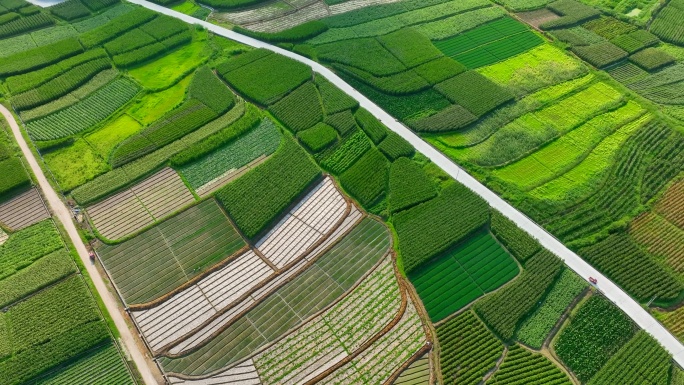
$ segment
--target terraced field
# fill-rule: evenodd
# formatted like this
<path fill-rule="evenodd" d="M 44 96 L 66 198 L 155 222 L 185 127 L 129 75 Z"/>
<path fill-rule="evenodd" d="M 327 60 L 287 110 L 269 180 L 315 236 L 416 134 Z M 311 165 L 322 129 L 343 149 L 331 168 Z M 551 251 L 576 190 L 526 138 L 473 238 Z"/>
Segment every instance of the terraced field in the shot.
<path fill-rule="evenodd" d="M 455 383 L 473 384 L 554 383 L 676 383 L 678 372 L 667 352 L 552 254 L 472 191 L 452 179 L 355 100 L 305 64 L 263 49 L 254 49 L 141 7 L 112 0 L 71 0 L 45 10 L 17 0 L 0 0 L 0 75 L 5 101 L 13 107 L 53 181 L 75 210 L 84 239 L 89 241 L 128 311 L 146 350 L 172 384 Z M 682 297 L 682 177 L 684 140 L 677 124 L 684 121 L 681 93 L 683 51 L 677 45 L 677 1 L 670 2 L 649 22 L 654 2 L 503 0 L 497 4 L 484 0 L 305 0 L 266 2 L 247 0 L 202 0 L 163 4 L 319 61 L 376 104 L 454 160 L 608 276 L 681 336 L 683 318 L 676 309 Z M 10 141 L 0 137 L 0 308 L 0 383 L 137 383 L 135 369 L 129 370 L 61 238 Z"/>

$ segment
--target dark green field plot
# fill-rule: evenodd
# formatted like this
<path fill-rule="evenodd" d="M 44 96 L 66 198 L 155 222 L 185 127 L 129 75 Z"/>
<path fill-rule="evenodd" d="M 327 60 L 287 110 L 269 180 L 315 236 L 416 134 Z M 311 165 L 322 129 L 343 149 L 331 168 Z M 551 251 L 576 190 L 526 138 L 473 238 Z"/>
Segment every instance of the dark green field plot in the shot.
<path fill-rule="evenodd" d="M 542 43 L 542 39 L 523 24 L 511 18 L 507 17 L 486 24 L 448 39 L 434 42 L 435 46 L 448 56 L 470 68 L 476 68 L 498 62 L 526 51 Z"/>
<path fill-rule="evenodd" d="M 244 246 L 244 242 L 214 200 L 208 200 L 185 211 L 180 214 L 133 238 L 117 245 L 104 245 L 98 249 L 104 264 L 127 303 L 143 303 L 151 301 L 181 285 L 211 266 L 219 262 Z"/>
<path fill-rule="evenodd" d="M 464 244 L 435 261 L 425 266 L 409 276 L 424 304 L 429 315 L 433 322 L 438 322 L 484 294 L 493 291 L 516 276 L 519 270 L 515 261 L 497 242 L 492 235 L 486 232 L 482 232 L 469 240 Z"/>

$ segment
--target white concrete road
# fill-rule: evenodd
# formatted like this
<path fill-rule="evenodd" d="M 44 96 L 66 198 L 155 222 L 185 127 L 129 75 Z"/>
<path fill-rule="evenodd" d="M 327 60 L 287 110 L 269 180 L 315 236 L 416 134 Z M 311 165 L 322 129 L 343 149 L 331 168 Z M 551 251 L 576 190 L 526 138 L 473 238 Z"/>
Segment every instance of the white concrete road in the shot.
<path fill-rule="evenodd" d="M 214 33 L 256 48 L 264 48 L 306 64 L 358 101 L 362 107 L 369 111 L 392 130 L 400 135 L 452 177 L 478 194 L 493 207 L 515 222 L 518 226 L 536 238 L 543 246 L 556 254 L 573 270 L 586 280 L 590 277 L 598 278 L 598 288 L 602 292 L 628 315 L 642 328 L 655 337 L 673 356 L 680 366 L 684 366 L 684 346 L 637 302 L 624 291 L 577 255 L 544 229 L 494 193 L 458 166 L 451 160 L 430 145 L 359 92 L 345 82 L 328 68 L 312 60 L 272 45 L 181 13 L 144 0 L 128 0 L 131 2 L 179 19 L 192 24 L 199 24 Z"/>
<path fill-rule="evenodd" d="M 134 362 L 146 385 L 153 385 L 158 383 L 149 365 L 150 362 L 138 346 L 134 337 L 128 327 L 118 301 L 107 288 L 102 277 L 97 269 L 89 260 L 89 253 L 81 239 L 72 219 L 71 211 L 60 198 L 47 180 L 35 157 L 29 148 L 21 133 L 19 126 L 10 111 L 0 104 L 0 111 L 10 125 L 12 132 L 18 143 L 22 152 L 34 174 L 52 212 L 63 225 L 76 249 L 95 287 L 103 301 L 119 332 L 124 345 Z"/>

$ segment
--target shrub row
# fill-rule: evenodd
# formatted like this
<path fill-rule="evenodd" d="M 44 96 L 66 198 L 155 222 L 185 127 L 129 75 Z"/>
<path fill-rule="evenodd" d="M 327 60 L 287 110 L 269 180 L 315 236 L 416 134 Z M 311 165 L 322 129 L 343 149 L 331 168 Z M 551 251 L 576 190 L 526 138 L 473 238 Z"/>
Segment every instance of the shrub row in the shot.
<path fill-rule="evenodd" d="M 246 237 L 253 239 L 266 229 L 304 190 L 320 177 L 320 170 L 308 157 L 305 151 L 290 138 L 286 138 L 281 146 L 270 159 L 230 184 L 218 191 L 216 195 L 238 227 Z"/>
<path fill-rule="evenodd" d="M 362 205 L 365 207 L 370 207 L 384 196 L 386 190 L 390 164 L 381 152 L 375 148 L 371 148 L 359 159 L 340 176 L 340 182 L 343 188 Z"/>
<path fill-rule="evenodd" d="M 257 32 L 238 26 L 233 28 L 236 32 L 259 39 L 264 41 L 276 43 L 281 42 L 298 42 L 303 41 L 318 35 L 328 30 L 328 26 L 323 21 L 313 20 L 283 31 L 274 33 L 262 32 Z"/>
<path fill-rule="evenodd" d="M 269 111 L 288 128 L 294 132 L 302 131 L 312 127 L 317 123 L 322 121 L 324 117 L 319 94 L 317 89 L 313 82 L 307 82 L 276 103 L 269 107 Z"/>
<path fill-rule="evenodd" d="M 357 125 L 353 113 L 349 110 L 348 110 L 331 115 L 327 116 L 324 122 L 329 125 L 335 128 L 341 136 L 346 135 L 356 129 Z"/>
<path fill-rule="evenodd" d="M 77 19 L 91 15 L 89 9 L 80 2 L 80 0 L 67 0 L 67 1 L 60 3 L 49 8 L 50 12 L 56 16 L 68 21 Z"/>
<path fill-rule="evenodd" d="M 21 110 L 25 110 L 36 106 L 41 105 L 58 98 L 70 92 L 85 83 L 98 73 L 106 69 L 111 68 L 111 63 L 106 59 L 97 59 L 78 66 L 47 82 L 36 88 L 13 97 L 12 102 L 16 109 Z"/>
<path fill-rule="evenodd" d="M 408 142 L 401 136 L 394 132 L 389 132 L 383 141 L 377 146 L 380 151 L 389 159 L 393 161 L 401 157 L 410 157 L 414 155 L 415 151 L 412 145 Z"/>
<path fill-rule="evenodd" d="M 70 38 L 59 42 L 36 48 L 9 56 L 4 58 L 0 58 L 0 77 L 18 74 L 35 70 L 76 54 L 83 52 L 83 48 L 77 39 Z"/>
<path fill-rule="evenodd" d="M 106 53 L 103 49 L 95 49 L 69 58 L 35 71 L 10 77 L 5 80 L 7 86 L 11 92 L 15 95 L 25 91 L 30 90 L 81 64 L 94 60 L 108 57 Z"/>
<path fill-rule="evenodd" d="M 657 48 L 651 48 L 647 48 L 630 56 L 629 60 L 647 71 L 654 71 L 674 63 L 675 62 L 675 58 L 666 52 Z"/>
<path fill-rule="evenodd" d="M 251 104 L 247 106 L 245 114 L 241 118 L 214 134 L 189 146 L 171 158 L 171 163 L 176 166 L 181 166 L 193 162 L 233 141 L 257 126 L 261 120 L 261 111 Z"/>
<path fill-rule="evenodd" d="M 0 179 L 0 198 L 3 198 L 13 194 L 18 191 L 28 187 L 30 184 L 30 180 L 26 172 L 20 159 L 13 157 L 0 162 L 0 175 L 3 175 Z"/>
<path fill-rule="evenodd" d="M 325 151 L 319 157 L 319 161 L 322 167 L 336 175 L 340 175 L 346 170 L 355 162 L 367 151 L 372 147 L 370 140 L 361 130 L 358 130 L 342 140 L 340 144 Z"/>
<path fill-rule="evenodd" d="M 135 28 L 111 40 L 104 44 L 103 46 L 110 55 L 113 56 L 137 49 L 157 42 L 157 40 L 148 34 L 144 32 L 139 28 Z"/>
<path fill-rule="evenodd" d="M 21 34 L 54 24 L 54 20 L 49 16 L 43 13 L 39 13 L 34 15 L 22 18 L 0 25 L 0 39 L 2 39 Z"/>
<path fill-rule="evenodd" d="M 383 139 L 387 136 L 388 130 L 377 118 L 365 109 L 361 108 L 355 113 L 355 117 L 358 124 L 370 139 L 376 144 L 380 143 Z"/>
<path fill-rule="evenodd" d="M 135 10 L 114 18 L 107 23 L 101 26 L 86 32 L 80 35 L 80 39 L 87 48 L 95 47 L 115 38 L 123 33 L 151 20 L 156 16 L 155 12 L 142 8 L 136 8 Z"/>
<path fill-rule="evenodd" d="M 322 76 L 316 76 L 315 83 L 318 88 L 326 115 L 332 115 L 346 110 L 355 109 L 358 105 L 358 101 L 342 91 Z"/>
<path fill-rule="evenodd" d="M 221 114 L 234 107 L 236 101 L 235 96 L 225 84 L 212 72 L 210 68 L 206 66 L 202 66 L 196 72 L 189 87 L 188 92 L 189 96 L 198 100 L 211 109 L 217 114 Z"/>
<path fill-rule="evenodd" d="M 493 211 L 491 219 L 491 228 L 492 232 L 503 245 L 520 261 L 524 262 L 541 249 L 540 245 L 535 239 L 498 211 Z"/>
<path fill-rule="evenodd" d="M 557 14 L 562 15 L 560 18 L 542 23 L 541 28 L 546 29 L 563 28 L 575 25 L 599 16 L 601 14 L 600 11 L 588 5 L 583 4 L 575 0 L 559 0 L 549 4 L 547 7 Z"/>
<path fill-rule="evenodd" d="M 136 95 L 139 90 L 137 84 L 126 78 L 119 78 L 92 94 L 87 98 L 72 106 L 53 114 L 27 124 L 27 130 L 34 140 L 42 141 L 63 138 L 83 131 L 97 124 L 126 104 Z"/>
<path fill-rule="evenodd" d="M 8 13 L 7 13 L 0 16 L 0 25 L 2 25 L 20 18 L 21 17 L 19 14 L 12 12 Z"/>
<path fill-rule="evenodd" d="M 271 105 L 293 90 L 312 78 L 311 68 L 306 65 L 280 55 L 265 55 L 260 51 L 251 51 L 255 53 L 242 54 L 217 67 L 217 70 L 224 79 L 242 95 L 264 106 Z M 247 59 L 251 60 L 258 56 L 262 56 L 254 61 L 246 63 Z"/>
<path fill-rule="evenodd" d="M 573 50 L 578 56 L 598 68 L 602 68 L 619 61 L 627 57 L 628 53 L 617 46 L 609 42 L 605 42 L 586 46 L 582 46 L 574 47 Z"/>
<path fill-rule="evenodd" d="M 461 105 L 473 114 L 478 117 L 513 99 L 513 95 L 507 90 L 493 82 L 484 76 L 474 71 L 468 71 L 436 85 L 435 88 L 453 103 Z"/>
<path fill-rule="evenodd" d="M 333 144 L 337 139 L 337 133 L 335 129 L 327 124 L 323 123 L 319 123 L 312 127 L 297 133 L 297 137 L 304 146 L 310 151 L 315 153 L 319 152 Z"/>
<path fill-rule="evenodd" d="M 433 115 L 409 121 L 408 125 L 416 131 L 421 132 L 430 132 L 435 133 L 453 131 L 460 129 L 477 120 L 477 116 L 458 104 L 455 104 Z"/>
<path fill-rule="evenodd" d="M 172 17 L 164 15 L 160 15 L 151 21 L 146 23 L 138 28 L 159 41 L 160 41 L 189 29 L 188 25 L 182 21 Z"/>
<path fill-rule="evenodd" d="M 422 167 L 415 162 L 407 158 L 399 158 L 393 162 L 390 169 L 388 206 L 391 213 L 395 213 L 412 207 L 418 204 L 429 200 L 437 196 L 437 192 L 436 185 L 425 172 Z"/>
<path fill-rule="evenodd" d="M 121 167 L 114 169 L 75 189 L 72 193 L 72 197 L 81 205 L 87 205 L 115 192 L 146 176 L 150 175 L 166 164 L 170 158 L 193 145 L 204 140 L 220 131 L 241 117 L 245 113 L 244 104 L 240 104 L 240 108 L 235 108 L 227 113 L 190 134 L 154 152 Z"/>
<path fill-rule="evenodd" d="M 83 4 L 93 11 L 98 11 L 105 8 L 115 4 L 116 4 L 121 2 L 118 0 L 82 0 Z"/>
<path fill-rule="evenodd" d="M 46 255 L 57 250 L 65 248 L 59 233 L 52 220 L 45 220 L 14 233 L 3 245 L 0 245 L 0 279 L 3 279 L 14 274 L 19 270 Z"/>

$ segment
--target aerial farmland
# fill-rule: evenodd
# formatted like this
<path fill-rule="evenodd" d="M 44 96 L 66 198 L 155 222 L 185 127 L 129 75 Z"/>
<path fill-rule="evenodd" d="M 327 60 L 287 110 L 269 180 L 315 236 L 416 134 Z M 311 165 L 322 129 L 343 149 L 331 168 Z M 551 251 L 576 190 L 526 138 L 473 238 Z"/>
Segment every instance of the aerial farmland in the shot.
<path fill-rule="evenodd" d="M 0 385 L 311 385 L 315 384 L 404 385 L 567 385 L 684 385 L 684 1 L 669 0 L 0 0 L 0 287 Z"/>

